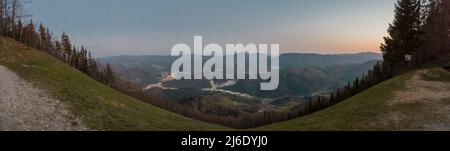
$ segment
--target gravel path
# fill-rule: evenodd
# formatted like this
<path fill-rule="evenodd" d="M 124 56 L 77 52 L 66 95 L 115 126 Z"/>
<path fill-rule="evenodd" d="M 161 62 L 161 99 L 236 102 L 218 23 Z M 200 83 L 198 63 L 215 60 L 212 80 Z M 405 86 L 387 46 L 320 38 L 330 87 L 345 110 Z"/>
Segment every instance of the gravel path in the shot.
<path fill-rule="evenodd" d="M 419 111 L 415 112 L 400 111 L 387 113 L 389 115 L 384 118 L 392 121 L 397 122 L 416 120 L 420 119 L 421 116 L 426 115 L 431 115 L 432 118 L 426 119 L 425 123 L 421 123 L 415 126 L 419 127 L 423 127 L 419 130 L 434 131 L 450 131 L 450 83 L 443 82 L 437 81 L 427 81 L 422 78 L 422 75 L 428 74 L 429 70 L 423 70 L 416 72 L 414 76 L 410 79 L 406 81 L 406 85 L 405 89 L 396 92 L 393 99 L 389 100 L 387 105 L 389 106 L 414 104 L 415 103 L 420 103 L 424 104 L 423 108 L 427 107 L 431 109 L 424 112 Z"/>
<path fill-rule="evenodd" d="M 80 121 L 79 119 L 74 118 L 66 108 L 63 103 L 50 97 L 43 91 L 36 88 L 31 84 L 23 80 L 16 74 L 10 70 L 0 65 L 0 131 L 74 131 L 89 130 Z"/>

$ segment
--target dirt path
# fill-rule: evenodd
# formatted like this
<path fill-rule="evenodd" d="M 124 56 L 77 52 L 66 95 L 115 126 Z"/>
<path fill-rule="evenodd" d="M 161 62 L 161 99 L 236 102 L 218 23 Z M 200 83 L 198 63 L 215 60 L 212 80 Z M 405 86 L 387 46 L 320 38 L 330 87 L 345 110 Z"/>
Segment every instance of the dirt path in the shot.
<path fill-rule="evenodd" d="M 393 98 L 387 101 L 387 106 L 388 106 L 397 110 L 385 114 L 385 120 L 396 123 L 398 126 L 406 123 L 411 123 L 414 125 L 411 129 L 418 130 L 445 131 L 450 130 L 450 82 L 432 81 L 423 80 L 422 75 L 429 74 L 430 70 L 422 70 L 415 73 L 415 74 L 411 79 L 406 81 L 406 85 L 404 89 L 396 92 Z"/>
<path fill-rule="evenodd" d="M 50 97 L 44 92 L 36 88 L 31 84 L 21 79 L 17 74 L 2 66 L 0 66 L 0 130 L 3 131 L 69 131 L 88 130 L 80 121 L 79 119 L 74 118 L 66 108 L 63 103 Z"/>

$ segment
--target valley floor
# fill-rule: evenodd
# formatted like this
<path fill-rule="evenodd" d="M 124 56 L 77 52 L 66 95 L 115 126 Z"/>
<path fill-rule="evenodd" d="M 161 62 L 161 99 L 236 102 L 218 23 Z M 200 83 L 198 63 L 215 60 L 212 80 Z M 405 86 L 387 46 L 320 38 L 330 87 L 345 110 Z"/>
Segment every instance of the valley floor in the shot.
<path fill-rule="evenodd" d="M 79 119 L 74 118 L 70 112 L 68 111 L 63 103 L 50 97 L 47 93 L 34 87 L 30 84 L 20 78 L 17 74 L 2 66 L 0 66 L 0 130 L 3 131 L 7 130 L 20 131 L 71 131 L 88 130 L 80 121 Z"/>

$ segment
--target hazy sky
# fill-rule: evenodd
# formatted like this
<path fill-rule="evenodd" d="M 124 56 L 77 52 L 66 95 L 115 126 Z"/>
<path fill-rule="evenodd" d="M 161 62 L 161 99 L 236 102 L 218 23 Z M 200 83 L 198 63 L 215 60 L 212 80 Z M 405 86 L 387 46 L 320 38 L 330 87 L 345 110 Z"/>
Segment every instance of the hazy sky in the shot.
<path fill-rule="evenodd" d="M 392 21 L 395 0 L 32 0 L 32 3 L 28 6 L 35 22 L 42 22 L 47 25 L 57 34 L 67 31 L 76 45 L 85 45 L 97 56 L 121 55 L 126 54 L 169 54 L 172 46 L 178 43 L 187 43 L 192 45 L 194 35 L 202 35 L 206 43 L 212 42 L 221 44 L 232 43 L 279 43 L 283 52 L 347 53 L 370 51 L 377 52 L 388 25 Z"/>

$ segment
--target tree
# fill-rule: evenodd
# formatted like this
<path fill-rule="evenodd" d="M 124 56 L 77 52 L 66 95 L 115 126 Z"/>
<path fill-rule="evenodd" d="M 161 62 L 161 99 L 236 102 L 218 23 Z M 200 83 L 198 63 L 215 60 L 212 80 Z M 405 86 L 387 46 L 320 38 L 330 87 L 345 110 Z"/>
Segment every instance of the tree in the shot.
<path fill-rule="evenodd" d="M 421 23 L 421 4 L 420 0 L 398 0 L 398 1 L 395 7 L 395 14 L 394 21 L 389 25 L 388 32 L 389 36 L 384 38 L 384 43 L 380 46 L 383 53 L 384 60 L 390 68 L 391 72 L 402 72 L 406 66 L 405 55 L 411 55 L 416 52 L 420 45 L 421 45 L 421 41 L 419 37 L 420 33 Z"/>
<path fill-rule="evenodd" d="M 55 55 L 62 60 L 63 57 L 64 59 L 64 56 L 62 52 L 62 50 L 63 52 L 62 47 L 59 41 L 55 41 Z"/>
<path fill-rule="evenodd" d="M 5 35 L 9 35 L 14 38 L 21 35 L 18 33 L 14 32 L 15 30 L 17 21 L 29 16 L 24 10 L 24 6 L 30 2 L 29 0 L 0 0 L 0 34 Z"/>
<path fill-rule="evenodd" d="M 98 81 L 101 81 L 99 80 L 99 76 L 98 67 L 96 62 L 92 57 L 90 51 L 88 54 L 88 67 L 87 71 L 89 76 Z"/>
<path fill-rule="evenodd" d="M 63 53 L 63 59 L 66 63 L 70 64 L 70 56 L 72 52 L 72 45 L 69 37 L 64 31 L 61 37 L 61 42 Z"/>
<path fill-rule="evenodd" d="M 12 19 L 9 21 L 10 27 L 14 29 L 16 25 L 16 19 L 21 19 L 23 14 L 23 6 L 26 5 L 24 4 L 29 2 L 22 0 L 12 0 L 11 5 L 11 15 L 10 19 Z M 17 36 L 17 33 L 13 32 L 12 31 L 12 36 L 15 37 Z"/>
<path fill-rule="evenodd" d="M 450 29 L 449 31 L 450 19 L 450 1 L 446 0 L 430 0 L 427 2 L 426 9 L 427 17 L 424 19 L 425 23 L 422 31 L 424 34 L 423 38 L 425 41 L 424 45 L 421 47 L 416 58 L 415 58 L 419 64 L 438 58 L 443 54 L 449 53 Z"/>
<path fill-rule="evenodd" d="M 57 56 L 59 56 L 56 54 L 58 54 L 53 43 L 53 35 L 50 31 L 49 28 L 46 28 L 46 41 L 44 42 L 46 46 L 46 50 L 52 54 L 52 55 Z"/>
<path fill-rule="evenodd" d="M 78 52 L 75 46 L 73 46 L 73 48 L 71 50 L 69 57 L 70 58 L 69 61 L 70 59 L 69 63 L 71 66 L 77 69 L 79 69 L 78 66 Z"/>
<path fill-rule="evenodd" d="M 115 85 L 114 86 L 115 81 L 115 77 L 111 67 L 109 63 L 106 66 L 106 68 L 104 72 L 104 83 L 110 87 L 114 87 Z"/>
<path fill-rule="evenodd" d="M 15 32 L 15 36 L 12 38 L 14 38 L 18 41 L 22 41 L 22 37 L 23 25 L 21 20 L 18 20 L 13 32 L 14 34 Z"/>
<path fill-rule="evenodd" d="M 40 39 L 39 44 L 40 47 L 38 47 L 42 50 L 47 50 L 48 45 L 47 43 L 48 39 L 47 41 L 48 38 L 47 31 L 43 24 L 41 23 L 38 28 L 39 34 Z"/>
<path fill-rule="evenodd" d="M 0 0 L 0 26 L 1 34 L 4 35 L 6 34 L 7 30 L 6 26 L 7 22 L 7 19 L 9 15 L 8 14 L 8 1 L 6 0 Z"/>
<path fill-rule="evenodd" d="M 24 28 L 22 34 L 23 40 L 22 42 L 31 46 L 34 47 L 36 46 L 36 41 L 38 41 L 37 36 L 37 34 L 35 30 L 35 26 L 32 20 L 29 21 L 31 22 L 27 24 Z"/>
<path fill-rule="evenodd" d="M 18 19 L 22 19 L 29 16 L 24 10 L 24 6 L 31 2 L 28 0 L 12 0 L 11 5 L 11 16 L 12 24 L 14 24 Z"/>

